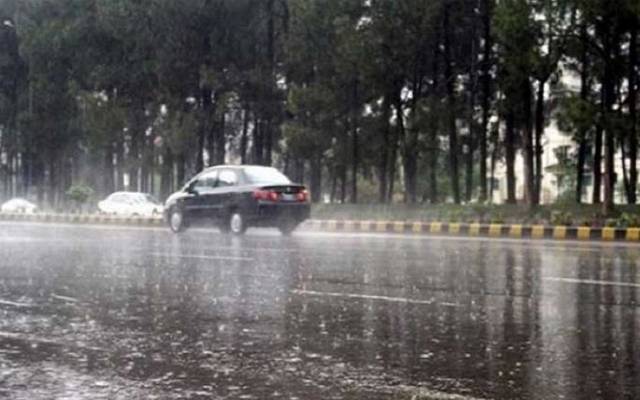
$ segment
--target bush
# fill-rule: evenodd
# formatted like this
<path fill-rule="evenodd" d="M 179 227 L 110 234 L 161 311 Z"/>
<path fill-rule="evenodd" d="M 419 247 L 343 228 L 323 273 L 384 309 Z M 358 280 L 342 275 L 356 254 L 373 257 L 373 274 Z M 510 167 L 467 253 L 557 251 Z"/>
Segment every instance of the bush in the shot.
<path fill-rule="evenodd" d="M 628 228 L 629 227 L 640 227 L 640 216 L 631 214 L 624 212 L 620 215 L 620 216 L 617 221 L 617 226 L 622 227 Z"/>
<path fill-rule="evenodd" d="M 556 225 L 569 226 L 573 224 L 573 216 L 570 212 L 566 211 L 552 211 L 550 221 L 551 225 Z"/>
<path fill-rule="evenodd" d="M 93 196 L 94 190 L 90 187 L 86 185 L 81 184 L 79 185 L 73 185 L 66 191 L 66 195 L 74 204 L 76 211 L 82 208 L 83 203 L 84 204 Z"/>

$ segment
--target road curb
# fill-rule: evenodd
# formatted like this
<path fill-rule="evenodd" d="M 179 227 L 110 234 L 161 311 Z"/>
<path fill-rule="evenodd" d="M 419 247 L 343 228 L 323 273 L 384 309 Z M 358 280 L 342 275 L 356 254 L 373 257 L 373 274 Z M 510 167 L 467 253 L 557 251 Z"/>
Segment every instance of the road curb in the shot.
<path fill-rule="evenodd" d="M 566 240 L 640 242 L 640 228 L 587 227 L 579 226 L 559 226 L 537 225 L 509 224 L 456 223 L 440 222 L 381 221 L 324 220 L 310 220 L 304 223 L 304 227 L 310 230 L 334 232 L 390 233 L 424 235 L 441 235 L 498 238 L 527 239 Z"/>
<path fill-rule="evenodd" d="M 492 224 L 470 223 L 391 221 L 365 220 L 308 220 L 301 226 L 306 230 L 326 232 L 367 233 L 386 233 L 424 235 L 444 235 L 455 236 L 522 239 L 571 240 L 594 241 L 616 241 L 640 243 L 640 228 L 587 227 L 509 224 Z M 0 221 L 46 222 L 80 224 L 95 224 L 129 226 L 164 226 L 164 219 L 155 217 L 119 217 L 96 214 L 36 214 L 0 213 Z"/>
<path fill-rule="evenodd" d="M 133 226 L 160 226 L 165 223 L 162 218 L 146 217 L 119 217 L 96 214 L 50 214 L 52 213 L 38 214 L 10 213 L 0 213 L 0 221 L 33 222 L 72 223 L 70 224 L 99 224 L 110 225 Z"/>

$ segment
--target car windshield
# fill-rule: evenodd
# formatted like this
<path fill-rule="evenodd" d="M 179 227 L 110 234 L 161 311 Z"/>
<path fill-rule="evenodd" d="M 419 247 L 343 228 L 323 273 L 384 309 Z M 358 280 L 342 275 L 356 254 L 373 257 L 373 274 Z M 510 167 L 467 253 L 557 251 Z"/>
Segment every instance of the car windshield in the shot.
<path fill-rule="evenodd" d="M 250 183 L 259 184 L 267 183 L 269 184 L 284 185 L 292 183 L 287 177 L 275 169 L 267 167 L 247 167 L 244 172 L 247 178 Z"/>

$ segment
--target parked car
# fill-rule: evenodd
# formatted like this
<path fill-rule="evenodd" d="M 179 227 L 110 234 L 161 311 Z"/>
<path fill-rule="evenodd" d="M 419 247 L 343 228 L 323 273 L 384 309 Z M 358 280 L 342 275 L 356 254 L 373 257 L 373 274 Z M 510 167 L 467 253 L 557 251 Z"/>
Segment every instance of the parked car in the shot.
<path fill-rule="evenodd" d="M 126 192 L 122 191 L 113 193 L 103 200 L 98 203 L 98 208 L 101 213 L 113 215 L 123 216 L 146 217 L 161 216 L 163 211 L 163 207 L 160 202 L 151 195 L 146 193 L 136 192 Z"/>
<path fill-rule="evenodd" d="M 284 175 L 274 168 L 261 166 L 231 166 L 223 165 L 206 169 L 188 181 L 181 190 L 171 195 L 165 203 L 165 219 L 173 232 L 182 232 L 193 223 L 214 223 L 224 232 L 231 232 L 238 235 L 244 233 L 248 227 L 277 227 L 283 234 L 288 235 L 303 221 L 310 216 L 309 194 L 303 185 L 293 183 Z"/>
<path fill-rule="evenodd" d="M 38 209 L 37 205 L 26 200 L 22 198 L 13 198 L 2 204 L 0 208 L 0 212 L 11 213 L 35 213 Z"/>

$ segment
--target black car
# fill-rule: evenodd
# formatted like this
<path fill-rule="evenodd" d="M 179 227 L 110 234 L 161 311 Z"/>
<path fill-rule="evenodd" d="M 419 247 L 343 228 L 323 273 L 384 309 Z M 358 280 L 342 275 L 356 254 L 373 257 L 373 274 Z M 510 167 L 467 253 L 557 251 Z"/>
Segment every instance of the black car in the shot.
<path fill-rule="evenodd" d="M 241 235 L 249 226 L 264 227 L 276 227 L 284 234 L 289 234 L 303 221 L 310 216 L 309 194 L 303 185 L 294 184 L 284 175 L 274 168 L 261 166 L 231 166 L 223 165 L 206 169 L 187 182 L 181 190 L 171 195 L 166 201 L 164 211 L 166 221 L 173 232 L 181 232 L 194 223 L 214 223 L 223 231 Z"/>

